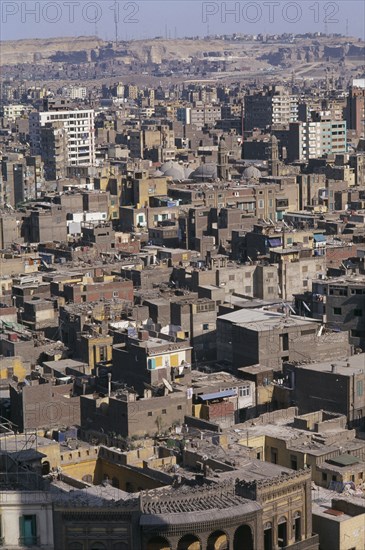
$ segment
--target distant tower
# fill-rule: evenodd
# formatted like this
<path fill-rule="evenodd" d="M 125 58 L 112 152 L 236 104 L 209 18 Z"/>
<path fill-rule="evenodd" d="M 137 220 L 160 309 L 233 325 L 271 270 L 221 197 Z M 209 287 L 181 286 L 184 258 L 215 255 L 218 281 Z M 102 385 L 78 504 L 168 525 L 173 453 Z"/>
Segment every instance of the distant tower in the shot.
<path fill-rule="evenodd" d="M 278 141 L 275 135 L 271 135 L 270 150 L 270 157 L 269 161 L 270 175 L 275 177 L 280 175 L 279 174 L 279 154 Z"/>
<path fill-rule="evenodd" d="M 219 142 L 218 151 L 218 155 L 217 174 L 218 178 L 222 180 L 227 180 L 229 176 L 228 153 L 227 146 L 225 140 L 222 135 Z"/>

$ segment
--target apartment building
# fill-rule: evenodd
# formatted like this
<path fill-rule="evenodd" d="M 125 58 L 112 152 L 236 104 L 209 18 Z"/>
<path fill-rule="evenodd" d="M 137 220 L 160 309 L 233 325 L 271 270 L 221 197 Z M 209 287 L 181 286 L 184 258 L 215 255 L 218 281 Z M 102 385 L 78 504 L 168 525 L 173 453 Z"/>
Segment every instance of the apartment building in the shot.
<path fill-rule="evenodd" d="M 297 97 L 293 95 L 283 86 L 267 86 L 261 91 L 246 95 L 244 100 L 245 110 L 244 125 L 245 131 L 249 131 L 255 128 L 264 128 L 276 124 L 284 124 L 297 121 L 298 117 L 298 101 Z"/>
<path fill-rule="evenodd" d="M 95 165 L 95 147 L 94 124 L 94 110 L 54 110 L 56 111 L 35 112 L 30 113 L 29 118 L 31 149 L 35 154 L 43 155 L 41 135 L 41 129 L 48 124 L 62 122 L 67 134 L 67 165 L 71 166 L 88 165 Z"/>

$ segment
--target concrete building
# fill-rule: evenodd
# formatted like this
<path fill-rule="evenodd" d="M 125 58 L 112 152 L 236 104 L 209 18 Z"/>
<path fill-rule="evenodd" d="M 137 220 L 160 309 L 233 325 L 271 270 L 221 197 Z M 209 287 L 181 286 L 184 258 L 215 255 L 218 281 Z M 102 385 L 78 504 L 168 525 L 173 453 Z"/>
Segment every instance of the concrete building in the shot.
<path fill-rule="evenodd" d="M 47 124 L 62 122 L 64 128 L 66 132 L 67 144 L 67 166 L 95 165 L 95 148 L 94 125 L 94 110 L 61 110 L 38 112 L 31 112 L 29 116 L 31 146 L 32 154 L 43 155 L 42 147 L 41 130 Z M 59 124 L 56 124 L 57 129 L 59 130 Z"/>
<path fill-rule="evenodd" d="M 355 87 L 350 87 L 349 94 L 346 101 L 346 105 L 345 112 L 346 116 L 347 128 L 355 131 L 358 137 L 364 137 L 365 133 L 365 89 L 360 87 Z"/>
<path fill-rule="evenodd" d="M 364 354 L 349 356 L 341 362 L 338 357 L 332 361 L 327 361 L 304 364 L 299 359 L 295 365 L 292 360 L 283 370 L 288 377 L 287 386 L 290 392 L 292 401 L 298 406 L 301 413 L 305 413 L 314 411 L 321 407 L 329 411 L 338 413 L 346 416 L 349 426 L 363 429 L 365 416 L 365 381 Z"/>
<path fill-rule="evenodd" d="M 340 330 L 349 331 L 350 341 L 355 347 L 365 349 L 365 279 L 362 275 L 353 276 L 349 275 L 344 277 L 329 279 L 319 279 L 312 281 L 312 293 L 308 296 L 309 300 L 309 307 L 314 318 L 321 319 L 329 327 L 336 330 Z"/>
<path fill-rule="evenodd" d="M 1 498 L 2 522 L 1 533 L 2 545 L 7 548 L 13 548 L 15 549 L 26 548 L 46 550 L 54 550 L 53 517 L 53 506 L 51 493 L 40 490 L 34 490 L 24 488 L 23 492 L 15 486 L 1 491 Z"/>
<path fill-rule="evenodd" d="M 365 510 L 363 499 L 354 496 L 350 497 L 346 495 L 338 495 L 334 496 L 332 492 L 321 489 L 317 491 L 313 501 L 312 509 L 313 511 L 313 529 L 319 536 L 320 548 L 324 550 L 332 550 L 332 548 L 338 548 L 345 550 L 350 550 L 354 548 L 361 548 L 365 546 Z"/>
<path fill-rule="evenodd" d="M 115 344 L 113 348 L 113 360 L 112 371 L 113 381 L 121 381 L 135 388 L 139 395 L 144 395 L 145 383 L 152 386 L 162 384 L 164 378 L 169 382 L 176 380 L 184 381 L 184 377 L 189 375 L 191 366 L 191 348 L 187 340 L 180 340 L 174 341 L 170 338 L 161 334 L 157 337 L 150 336 L 148 331 L 142 329 L 136 336 L 133 332 L 130 336 L 126 333 L 115 334 Z"/>
<path fill-rule="evenodd" d="M 245 366 L 260 364 L 280 371 L 284 363 L 292 361 L 329 359 L 343 357 L 350 355 L 350 347 L 347 333 L 320 333 L 320 322 L 292 315 L 287 315 L 266 311 L 241 309 L 217 318 L 217 360 L 227 360 L 231 362 L 235 370 Z"/>
<path fill-rule="evenodd" d="M 62 206 L 45 203 L 37 203 L 29 210 L 27 210 L 27 215 L 24 220 L 22 230 L 25 241 L 34 243 L 54 241 L 67 241 L 66 210 L 62 208 Z"/>
<path fill-rule="evenodd" d="M 10 387 L 11 417 L 12 421 L 18 428 L 22 432 L 28 430 L 47 430 L 55 428 L 60 428 L 80 423 L 80 405 L 79 398 L 74 392 L 74 385 L 67 376 L 68 383 L 61 379 L 55 382 L 41 383 L 37 380 L 17 385 L 13 383 Z"/>
<path fill-rule="evenodd" d="M 264 129 L 268 126 L 275 124 L 283 124 L 296 121 L 298 117 L 298 101 L 297 97 L 293 95 L 283 86 L 267 86 L 263 91 L 246 94 L 244 98 L 244 127 L 245 131 L 249 131 L 258 128 Z"/>
<path fill-rule="evenodd" d="M 68 156 L 68 134 L 63 122 L 61 121 L 47 122 L 45 125 L 40 127 L 40 147 L 42 159 L 44 163 L 45 178 L 48 180 L 55 180 L 65 178 L 67 174 Z"/>
<path fill-rule="evenodd" d="M 198 299 L 194 297 L 176 301 L 171 301 L 171 323 L 179 327 L 185 338 L 189 340 L 193 350 L 193 357 L 194 361 L 209 360 L 214 359 L 216 355 L 216 305 L 214 301 L 206 298 Z"/>
<path fill-rule="evenodd" d="M 176 391 L 159 396 L 152 396 L 151 392 L 145 392 L 145 396 L 139 398 L 136 393 L 125 391 L 106 397 L 97 397 L 93 395 L 81 396 L 81 427 L 86 430 L 100 431 L 104 433 L 114 433 L 126 437 L 142 437 L 165 433 L 175 426 L 181 426 L 184 422 L 186 416 L 191 416 L 192 404 L 192 399 L 187 399 L 186 391 Z"/>
<path fill-rule="evenodd" d="M 217 425 L 222 429 L 232 426 L 250 417 L 256 405 L 256 398 L 255 385 L 253 381 L 243 380 L 226 372 L 216 372 L 208 374 L 202 372 L 192 371 L 192 378 L 193 400 L 193 416 Z"/>

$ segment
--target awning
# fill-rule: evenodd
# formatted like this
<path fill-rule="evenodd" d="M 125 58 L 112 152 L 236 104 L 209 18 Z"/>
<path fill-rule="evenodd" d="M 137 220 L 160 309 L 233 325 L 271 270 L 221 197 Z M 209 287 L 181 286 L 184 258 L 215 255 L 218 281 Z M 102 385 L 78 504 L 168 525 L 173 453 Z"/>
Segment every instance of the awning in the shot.
<path fill-rule="evenodd" d="M 326 237 L 322 234 L 314 234 L 314 236 L 313 237 L 315 242 L 324 242 L 326 241 Z"/>
<path fill-rule="evenodd" d="M 282 245 L 282 243 L 281 238 L 270 238 L 268 239 L 269 243 L 269 246 L 272 247 L 278 247 Z"/>
<path fill-rule="evenodd" d="M 213 393 L 207 394 L 203 394 L 198 396 L 201 400 L 206 401 L 222 398 L 236 396 L 238 391 L 234 390 L 223 390 Z"/>

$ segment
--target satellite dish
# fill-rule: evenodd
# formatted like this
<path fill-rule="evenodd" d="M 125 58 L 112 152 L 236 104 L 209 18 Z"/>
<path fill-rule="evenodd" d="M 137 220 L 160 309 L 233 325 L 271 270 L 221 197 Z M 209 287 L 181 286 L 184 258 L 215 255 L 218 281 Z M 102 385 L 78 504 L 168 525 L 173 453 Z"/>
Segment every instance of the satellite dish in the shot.
<path fill-rule="evenodd" d="M 170 383 L 164 378 L 162 378 L 162 381 L 164 385 L 168 390 L 168 391 L 173 392 L 173 389 Z"/>

